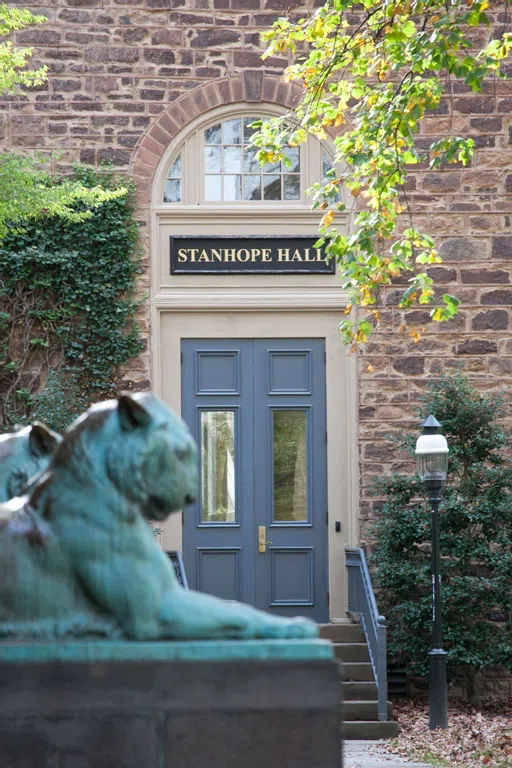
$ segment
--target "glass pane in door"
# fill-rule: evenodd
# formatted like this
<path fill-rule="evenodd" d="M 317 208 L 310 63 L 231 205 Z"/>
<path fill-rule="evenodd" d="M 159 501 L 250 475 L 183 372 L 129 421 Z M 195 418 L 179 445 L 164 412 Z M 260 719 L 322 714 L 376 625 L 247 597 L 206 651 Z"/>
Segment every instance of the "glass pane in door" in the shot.
<path fill-rule="evenodd" d="M 201 523 L 234 523 L 236 518 L 235 505 L 235 416 L 234 411 L 222 410 L 220 411 L 201 411 L 201 464 L 202 498 Z"/>
<path fill-rule="evenodd" d="M 283 410 L 273 409 L 273 489 L 274 511 L 273 518 L 275 522 L 306 522 L 308 518 L 307 507 L 307 412 L 303 410 Z"/>

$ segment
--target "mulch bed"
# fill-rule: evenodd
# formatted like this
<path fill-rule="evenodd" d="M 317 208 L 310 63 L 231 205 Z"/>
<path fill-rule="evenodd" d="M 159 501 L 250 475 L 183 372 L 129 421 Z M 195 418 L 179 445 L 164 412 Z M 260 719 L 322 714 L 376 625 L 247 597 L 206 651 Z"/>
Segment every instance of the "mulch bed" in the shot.
<path fill-rule="evenodd" d="M 413 701 L 399 701 L 394 704 L 395 716 L 400 725 L 399 738 L 386 746 L 390 752 L 419 761 L 424 761 L 436 766 L 443 766 L 471 768 L 512 768 L 512 704 L 499 710 L 479 710 L 449 701 L 449 727 L 445 730 L 430 731 L 428 725 L 428 703 Z"/>

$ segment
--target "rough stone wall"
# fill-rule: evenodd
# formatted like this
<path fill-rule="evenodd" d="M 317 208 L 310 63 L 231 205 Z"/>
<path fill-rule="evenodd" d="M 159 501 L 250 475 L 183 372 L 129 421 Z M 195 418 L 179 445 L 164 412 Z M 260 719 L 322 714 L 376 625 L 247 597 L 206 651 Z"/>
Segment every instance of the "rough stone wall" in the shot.
<path fill-rule="evenodd" d="M 397 452 L 387 435 L 398 435 L 406 429 L 418 427 L 417 407 L 429 381 L 442 371 L 449 371 L 458 366 L 484 391 L 503 391 L 508 402 L 507 427 L 511 427 L 512 340 L 510 336 L 510 310 L 512 302 L 512 195 L 512 80 L 490 81 L 483 93 L 473 94 L 456 82 L 453 98 L 443 100 L 436 114 L 426 118 L 418 143 L 426 148 L 430 142 L 447 134 L 473 136 L 478 151 L 470 168 L 451 166 L 447 170 L 431 172 L 425 167 L 411 170 L 407 193 L 415 224 L 436 238 L 444 264 L 430 268 L 438 296 L 447 292 L 457 296 L 462 302 L 458 317 L 449 323 L 428 324 L 430 309 L 398 310 L 399 288 L 388 289 L 384 295 L 383 324 L 360 360 L 360 412 L 361 536 L 365 541 L 368 523 L 382 505 L 371 489 L 374 478 L 381 474 L 415 471 L 408 457 Z M 406 333 L 397 333 L 404 319 L 423 334 L 417 343 Z M 510 76 L 512 67 L 510 63 L 505 68 Z M 501 14 L 496 14 L 496 21 L 502 23 Z"/>
<path fill-rule="evenodd" d="M 512 699 L 512 674 L 504 667 L 497 666 L 484 669 L 477 674 L 476 681 L 476 693 L 484 705 L 508 705 Z M 450 681 L 448 693 L 449 699 L 462 700 L 471 703 L 468 688 L 467 679 L 465 679 L 463 671 L 459 671 Z M 427 678 L 408 676 L 407 681 L 407 695 L 412 698 L 421 698 L 428 699 L 429 693 L 429 682 Z"/>
<path fill-rule="evenodd" d="M 35 47 L 34 63 L 47 63 L 50 73 L 49 81 L 25 96 L 0 102 L 0 128 L 3 147 L 15 150 L 38 149 L 61 152 L 54 169 L 68 172 L 76 161 L 97 165 L 106 160 L 123 172 L 134 172 L 139 184 L 141 234 L 147 251 L 148 204 L 151 174 L 170 131 L 160 131 L 156 124 L 181 97 L 190 92 L 195 111 L 244 96 L 239 75 L 258 72 L 278 78 L 287 62 L 284 56 L 261 61 L 261 32 L 293 4 L 288 0 L 50 0 L 17 1 L 16 5 L 28 6 L 49 17 L 46 25 L 17 33 L 15 41 Z M 394 333 L 386 321 L 360 361 L 361 515 L 363 541 L 368 520 L 378 511 L 379 501 L 372 496 L 371 481 L 378 474 L 411 468 L 386 439 L 386 435 L 400 432 L 414 420 L 417 402 L 431 377 L 460 363 L 485 390 L 508 389 L 512 375 L 512 341 L 509 336 L 512 258 L 512 81 L 490 82 L 483 94 L 474 94 L 455 84 L 455 95 L 426 120 L 420 142 L 426 143 L 449 132 L 473 135 L 479 151 L 471 169 L 453 167 L 440 173 L 419 169 L 410 175 L 409 200 L 417 224 L 439 238 L 445 263 L 431 270 L 441 292 L 451 291 L 464 301 L 460 315 L 454 322 L 429 328 L 419 343 L 395 332 L 400 322 L 396 290 L 388 290 L 385 316 L 393 321 Z M 149 351 L 132 363 L 125 377 L 134 389 L 149 386 Z M 428 318 L 428 309 L 407 313 L 407 319 L 421 327 Z M 196 89 L 214 83 L 206 101 Z M 141 280 L 141 291 L 148 292 L 148 273 Z M 506 21 L 501 13 L 494 13 L 498 26 Z M 250 95 L 250 80 L 245 79 L 245 98 Z M 143 317 L 144 329 L 149 332 L 148 316 Z M 267 76 L 270 90 L 277 88 Z M 184 124 L 182 107 L 177 110 Z"/>

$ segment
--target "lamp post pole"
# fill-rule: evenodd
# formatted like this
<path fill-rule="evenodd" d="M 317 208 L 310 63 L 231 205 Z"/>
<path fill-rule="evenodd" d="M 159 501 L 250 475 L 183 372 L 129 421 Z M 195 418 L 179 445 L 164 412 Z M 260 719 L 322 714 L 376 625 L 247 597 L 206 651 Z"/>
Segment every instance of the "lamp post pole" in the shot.
<path fill-rule="evenodd" d="M 446 660 L 447 653 L 442 646 L 442 615 L 441 592 L 440 565 L 439 512 L 440 495 L 430 497 L 432 509 L 432 641 L 432 647 L 429 653 L 429 726 L 431 730 L 438 728 L 448 728 L 448 706 Z"/>
<path fill-rule="evenodd" d="M 430 712 L 429 729 L 448 728 L 448 704 L 446 662 L 447 652 L 443 649 L 440 562 L 440 533 L 439 508 L 442 490 L 447 476 L 448 445 L 445 437 L 440 434 L 441 424 L 431 415 L 422 423 L 423 433 L 418 439 L 416 446 L 416 454 L 418 458 L 418 473 L 428 495 L 432 510 L 431 537 L 432 547 L 432 645 L 429 655 L 429 708 Z"/>

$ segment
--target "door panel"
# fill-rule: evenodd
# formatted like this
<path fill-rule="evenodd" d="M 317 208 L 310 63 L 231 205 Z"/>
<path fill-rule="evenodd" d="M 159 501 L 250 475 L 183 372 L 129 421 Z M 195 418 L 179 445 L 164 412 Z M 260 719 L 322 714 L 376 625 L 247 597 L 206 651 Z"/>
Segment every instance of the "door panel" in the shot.
<path fill-rule="evenodd" d="M 270 607 L 297 605 L 314 606 L 313 550 L 311 547 L 302 549 L 289 547 L 281 548 L 272 546 L 269 550 L 270 586 Z"/>
<path fill-rule="evenodd" d="M 195 361 L 196 367 L 197 395 L 208 395 L 239 394 L 240 368 L 240 353 L 236 351 L 227 351 L 223 353 L 219 350 L 211 352 L 204 350 L 196 350 Z"/>
<path fill-rule="evenodd" d="M 186 340 L 182 341 L 183 363 L 182 379 L 183 415 L 199 445 L 201 489 L 198 503 L 184 514 L 184 559 L 190 586 L 229 599 L 240 599 L 263 609 L 287 615 L 304 614 L 318 621 L 327 621 L 327 539 L 325 375 L 324 341 L 319 339 L 245 340 Z"/>
<path fill-rule="evenodd" d="M 321 622 L 328 618 L 327 581 L 327 535 L 325 369 L 324 341 L 316 339 L 255 340 L 255 371 L 264 373 L 255 376 L 254 404 L 256 429 L 255 434 L 255 515 L 258 526 L 267 526 L 267 554 L 258 553 L 256 557 L 256 602 L 259 607 L 288 615 L 302 614 Z"/>
<path fill-rule="evenodd" d="M 198 501 L 183 514 L 184 561 L 189 586 L 227 599 L 235 599 L 254 604 L 253 502 L 253 404 L 252 343 L 244 340 L 183 340 L 182 345 L 182 414 L 198 445 L 199 474 L 201 485 Z"/>
<path fill-rule="evenodd" d="M 238 546 L 230 548 L 197 548 L 197 582 L 196 589 L 203 592 L 208 592 L 224 599 L 235 600 L 242 600 L 241 581 L 241 550 Z"/>
<path fill-rule="evenodd" d="M 311 356 L 308 350 L 286 351 L 270 350 L 268 354 L 269 378 L 268 394 L 296 394 L 301 393 L 310 394 L 311 371 Z"/>

